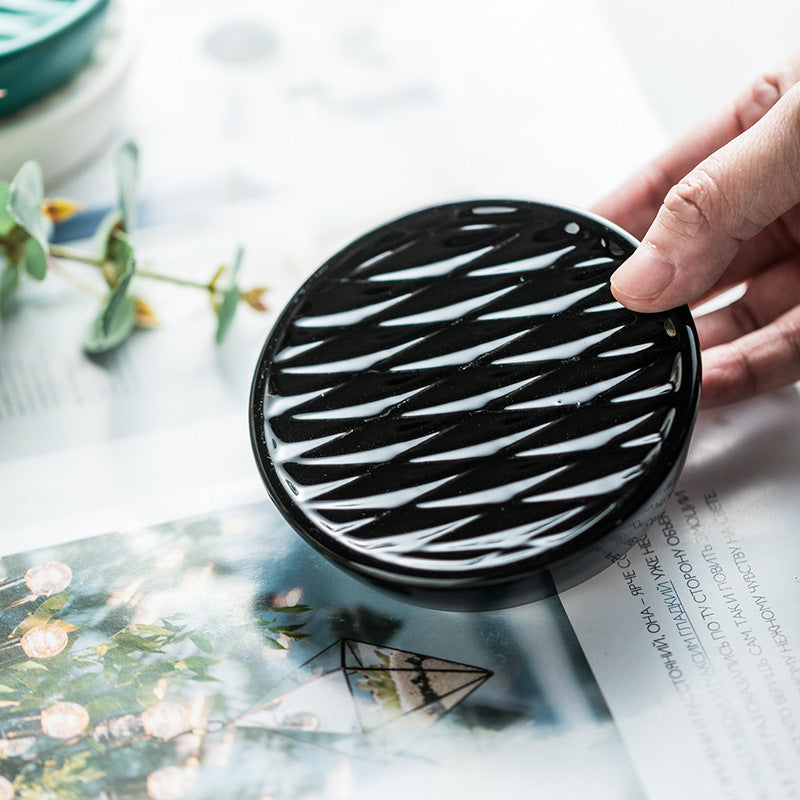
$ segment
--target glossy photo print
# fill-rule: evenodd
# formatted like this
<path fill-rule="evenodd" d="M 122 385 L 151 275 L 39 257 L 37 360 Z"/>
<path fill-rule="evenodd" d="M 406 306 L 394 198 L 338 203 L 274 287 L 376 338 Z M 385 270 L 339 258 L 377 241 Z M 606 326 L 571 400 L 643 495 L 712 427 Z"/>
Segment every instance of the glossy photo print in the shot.
<path fill-rule="evenodd" d="M 520 797 L 535 782 L 545 790 L 592 791 L 592 796 L 631 798 L 642 795 L 621 740 L 558 598 L 503 612 L 469 613 L 444 612 L 408 605 L 343 574 L 295 536 L 271 505 L 259 504 L 149 528 L 112 533 L 0 559 L 0 798 L 86 800 L 213 798 L 296 800 L 300 798 L 484 797 L 500 788 Z"/>

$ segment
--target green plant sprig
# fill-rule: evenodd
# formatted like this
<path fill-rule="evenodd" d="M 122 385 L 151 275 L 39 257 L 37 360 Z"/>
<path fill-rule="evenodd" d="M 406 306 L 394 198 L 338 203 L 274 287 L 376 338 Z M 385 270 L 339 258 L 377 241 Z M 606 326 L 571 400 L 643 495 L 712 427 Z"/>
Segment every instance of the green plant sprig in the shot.
<path fill-rule="evenodd" d="M 100 224 L 94 235 L 93 253 L 51 243 L 49 239 L 53 222 L 63 221 L 77 211 L 79 205 L 69 200 L 45 200 L 41 167 L 34 161 L 25 162 L 10 183 L 0 182 L 0 264 L 4 266 L 0 278 L 0 314 L 6 314 L 24 274 L 37 281 L 43 280 L 50 271 L 59 274 L 78 288 L 97 296 L 97 291 L 77 276 L 60 267 L 60 262 L 70 262 L 90 266 L 99 271 L 108 287 L 101 297 L 101 309 L 84 334 L 83 347 L 88 354 L 100 354 L 118 347 L 138 328 L 151 327 L 158 321 L 146 301 L 133 293 L 133 278 L 167 282 L 177 286 L 206 292 L 217 319 L 215 338 L 217 344 L 221 344 L 230 329 L 235 314 L 242 301 L 258 312 L 267 310 L 263 300 L 265 286 L 242 290 L 237 281 L 243 258 L 243 249 L 238 247 L 232 266 L 221 265 L 206 282 L 174 275 L 139 265 L 130 235 L 134 228 L 135 199 L 138 170 L 138 148 L 129 140 L 117 151 L 115 162 L 118 191 L 118 204 Z"/>

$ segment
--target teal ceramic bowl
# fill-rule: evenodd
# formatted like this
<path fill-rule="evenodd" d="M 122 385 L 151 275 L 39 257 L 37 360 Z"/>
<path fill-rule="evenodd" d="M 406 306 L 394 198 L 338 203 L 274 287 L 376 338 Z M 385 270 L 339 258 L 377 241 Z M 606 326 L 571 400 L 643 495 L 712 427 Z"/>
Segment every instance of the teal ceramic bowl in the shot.
<path fill-rule="evenodd" d="M 57 89 L 80 71 L 90 60 L 92 51 L 102 32 L 109 0 L 0 0 L 0 91 L 4 92 L 0 100 L 0 117 L 11 114 Z"/>

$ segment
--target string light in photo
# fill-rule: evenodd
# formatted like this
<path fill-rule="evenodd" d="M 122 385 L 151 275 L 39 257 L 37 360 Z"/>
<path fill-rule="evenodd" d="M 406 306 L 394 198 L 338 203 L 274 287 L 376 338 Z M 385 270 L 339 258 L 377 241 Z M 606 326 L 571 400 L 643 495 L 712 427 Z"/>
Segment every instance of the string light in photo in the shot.
<path fill-rule="evenodd" d="M 19 637 L 11 637 L 0 644 L 0 668 L 29 659 L 39 660 L 51 658 L 62 652 L 67 645 L 69 640 L 67 631 L 57 623 L 47 623 L 35 626 Z"/>
<path fill-rule="evenodd" d="M 88 727 L 90 719 L 89 714 L 83 706 L 75 702 L 63 701 L 47 707 L 36 714 L 13 716 L 0 720 L 0 740 L 9 741 L 34 738 L 43 734 L 53 739 L 68 740 L 80 736 Z M 29 749 L 30 745 L 24 749 Z"/>
<path fill-rule="evenodd" d="M 169 740 L 191 731 L 190 712 L 183 705 L 170 701 L 163 701 L 138 714 L 127 714 L 103 720 L 94 727 L 91 734 L 94 741 L 98 743 L 113 746 L 122 746 L 149 739 Z"/>
<path fill-rule="evenodd" d="M 31 568 L 21 577 L 9 578 L 0 581 L 0 611 L 7 610 L 26 603 L 32 602 L 40 597 L 48 597 L 63 591 L 68 587 L 72 580 L 72 570 L 68 565 L 58 561 L 48 561 Z"/>

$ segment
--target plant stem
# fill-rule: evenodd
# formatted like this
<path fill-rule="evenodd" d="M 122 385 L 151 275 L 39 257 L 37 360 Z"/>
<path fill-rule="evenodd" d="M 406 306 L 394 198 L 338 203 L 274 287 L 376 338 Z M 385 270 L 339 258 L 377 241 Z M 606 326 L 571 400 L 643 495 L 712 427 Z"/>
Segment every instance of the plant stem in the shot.
<path fill-rule="evenodd" d="M 146 268 L 137 268 L 135 272 L 136 276 L 203 290 L 209 292 L 219 291 L 210 284 L 157 272 Z M 104 263 L 103 259 L 91 256 L 67 247 L 56 245 L 49 245 L 50 255 L 54 257 L 73 261 L 98 267 L 102 267 Z"/>
<path fill-rule="evenodd" d="M 104 262 L 102 259 L 85 254 L 66 247 L 50 244 L 49 249 L 50 255 L 57 258 L 74 261 L 99 267 L 102 267 Z"/>
<path fill-rule="evenodd" d="M 177 285 L 190 287 L 208 291 L 217 291 L 210 284 L 160 273 L 145 269 L 136 268 L 135 276 L 172 283 Z"/>

